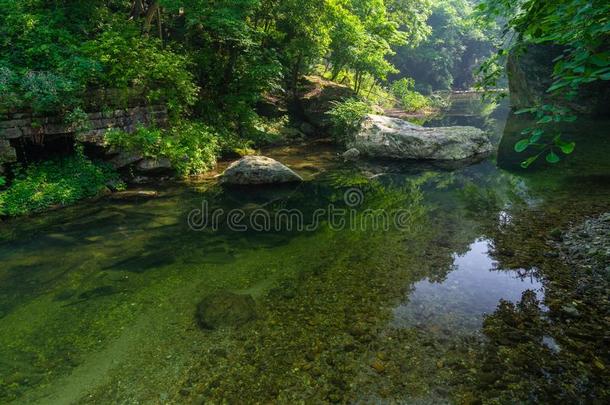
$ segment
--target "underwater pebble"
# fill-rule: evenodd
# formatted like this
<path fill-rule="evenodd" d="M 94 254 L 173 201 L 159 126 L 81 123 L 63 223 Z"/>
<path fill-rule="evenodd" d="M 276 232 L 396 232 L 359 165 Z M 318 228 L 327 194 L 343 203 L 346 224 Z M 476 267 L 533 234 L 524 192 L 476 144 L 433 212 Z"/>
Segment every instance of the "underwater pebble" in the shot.
<path fill-rule="evenodd" d="M 375 360 L 372 364 L 371 362 L 371 366 L 376 372 L 380 373 L 383 373 L 385 370 L 385 365 L 379 360 Z"/>

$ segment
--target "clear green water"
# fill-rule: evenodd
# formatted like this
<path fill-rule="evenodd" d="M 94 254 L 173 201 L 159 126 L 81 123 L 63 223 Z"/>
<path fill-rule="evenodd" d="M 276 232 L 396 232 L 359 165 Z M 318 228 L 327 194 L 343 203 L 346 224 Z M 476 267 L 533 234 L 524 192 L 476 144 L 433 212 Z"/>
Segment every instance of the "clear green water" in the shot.
<path fill-rule="evenodd" d="M 160 197 L 135 201 L 98 200 L 39 216 L 0 223 L 0 403 L 223 403 L 275 402 L 426 403 L 605 402 L 610 394 L 608 279 L 589 284 L 586 274 L 575 274 L 554 253 L 548 242 L 551 231 L 610 208 L 610 165 L 608 161 L 607 122 L 586 123 L 588 141 L 579 143 L 578 153 L 555 169 L 517 170 L 503 158 L 507 151 L 474 165 L 450 170 L 423 164 L 364 163 L 354 166 L 343 164 L 331 147 L 324 144 L 278 148 L 264 152 L 301 172 L 308 181 L 301 185 L 278 188 L 223 190 L 212 180 L 159 186 Z M 282 209 L 300 209 L 308 223 L 318 209 L 333 207 L 354 211 L 349 221 L 361 224 L 368 208 L 403 212 L 400 229 L 337 229 L 326 219 L 311 231 L 234 232 L 223 222 L 217 230 L 193 231 L 187 224 L 188 215 L 206 200 L 210 210 L 243 209 L 247 215 L 264 208 L 273 217 Z M 207 293 L 226 290 L 254 296 L 258 319 L 242 326 L 202 331 L 195 320 L 196 306 Z M 470 124 L 486 128 L 498 144 L 505 128 L 505 111 L 484 109 L 471 100 L 461 100 L 449 114 L 427 125 Z M 345 204 L 345 192 L 354 189 L 361 190 L 361 204 Z M 564 316 L 565 304 L 578 306 L 579 318 Z M 505 141 L 524 123 L 513 121 L 508 123 Z"/>

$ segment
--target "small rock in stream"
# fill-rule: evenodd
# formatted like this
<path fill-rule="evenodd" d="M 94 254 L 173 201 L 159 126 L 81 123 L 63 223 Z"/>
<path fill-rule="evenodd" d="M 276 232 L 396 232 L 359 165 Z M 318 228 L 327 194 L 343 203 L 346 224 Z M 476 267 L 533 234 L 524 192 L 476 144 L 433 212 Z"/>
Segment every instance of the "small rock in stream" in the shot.
<path fill-rule="evenodd" d="M 226 291 L 214 293 L 207 296 L 198 304 L 196 314 L 197 320 L 201 328 L 206 329 L 214 329 L 225 326 L 233 327 L 237 327 L 257 318 L 256 308 L 256 304 L 251 295 L 243 294 L 238 294 Z"/>

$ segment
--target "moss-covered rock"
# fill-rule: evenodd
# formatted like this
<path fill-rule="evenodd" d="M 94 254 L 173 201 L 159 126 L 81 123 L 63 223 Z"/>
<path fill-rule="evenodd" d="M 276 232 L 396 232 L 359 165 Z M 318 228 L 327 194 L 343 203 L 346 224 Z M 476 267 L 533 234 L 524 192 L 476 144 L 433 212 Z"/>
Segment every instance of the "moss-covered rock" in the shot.
<path fill-rule="evenodd" d="M 328 129 L 331 125 L 330 117 L 326 113 L 331 110 L 335 103 L 355 96 L 355 92 L 350 87 L 329 81 L 316 76 L 305 76 L 301 80 L 297 103 L 301 114 L 308 123 L 319 129 Z"/>
<path fill-rule="evenodd" d="M 567 105 L 582 114 L 610 116 L 610 86 L 606 81 L 583 86 L 577 98 L 569 103 L 565 100 L 550 96 L 547 92 L 553 81 L 553 73 L 554 59 L 561 55 L 563 51 L 562 47 L 542 45 L 532 45 L 522 52 L 512 52 L 509 56 L 507 63 L 507 70 L 509 82 L 511 106 L 517 109 L 532 107 L 537 104 L 552 102 Z"/>
<path fill-rule="evenodd" d="M 198 304 L 196 315 L 199 325 L 204 329 L 214 329 L 225 326 L 232 327 L 240 326 L 257 318 L 255 302 L 251 295 L 237 294 L 226 291 L 221 291 L 207 296 Z"/>

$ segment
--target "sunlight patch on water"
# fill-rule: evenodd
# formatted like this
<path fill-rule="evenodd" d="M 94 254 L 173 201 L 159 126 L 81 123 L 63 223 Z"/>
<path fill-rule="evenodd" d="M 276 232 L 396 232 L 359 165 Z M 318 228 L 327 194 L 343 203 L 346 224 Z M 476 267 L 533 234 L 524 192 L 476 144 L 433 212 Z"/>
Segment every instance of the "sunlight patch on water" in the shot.
<path fill-rule="evenodd" d="M 523 292 L 529 289 L 535 291 L 539 299 L 543 299 L 543 286 L 538 280 L 530 276 L 522 277 L 515 271 L 498 269 L 495 263 L 488 253 L 489 241 L 481 239 L 471 244 L 467 253 L 463 255 L 454 255 L 453 269 L 442 282 L 434 282 L 427 279 L 417 282 L 408 297 L 408 301 L 395 308 L 393 323 L 395 327 L 418 327 L 434 331 L 441 330 L 454 333 L 456 329 L 476 330 L 480 328 L 485 314 L 492 313 L 496 308 L 500 299 L 518 302 Z"/>

